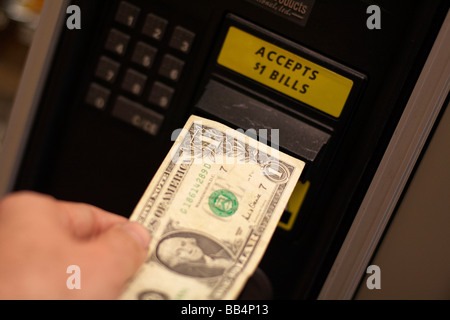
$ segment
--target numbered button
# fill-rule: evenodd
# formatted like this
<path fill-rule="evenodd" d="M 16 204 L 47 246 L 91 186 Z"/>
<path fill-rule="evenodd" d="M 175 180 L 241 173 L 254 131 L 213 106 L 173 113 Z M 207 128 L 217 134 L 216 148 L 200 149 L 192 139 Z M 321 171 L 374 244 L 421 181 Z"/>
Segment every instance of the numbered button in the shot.
<path fill-rule="evenodd" d="M 141 95 L 147 81 L 147 77 L 144 75 L 134 70 L 131 69 L 127 70 L 127 71 L 122 84 L 122 88 L 127 91 L 137 96 Z"/>
<path fill-rule="evenodd" d="M 157 54 L 158 50 L 155 48 L 145 43 L 141 42 L 140 41 L 137 45 L 132 57 L 132 61 L 148 69 L 150 69 L 152 66 Z"/>
<path fill-rule="evenodd" d="M 109 90 L 95 83 L 94 83 L 90 85 L 86 99 L 86 103 L 98 109 L 103 110 L 105 109 L 111 93 Z"/>
<path fill-rule="evenodd" d="M 115 20 L 120 23 L 131 28 L 135 26 L 137 20 L 140 13 L 140 8 L 137 7 L 127 2 L 123 1 L 122 1 L 119 6 L 118 10 L 116 14 Z"/>
<path fill-rule="evenodd" d="M 112 29 L 109 34 L 105 45 L 106 49 L 118 55 L 122 56 L 125 54 L 130 38 L 129 36 L 115 29 Z"/>
<path fill-rule="evenodd" d="M 169 79 L 174 81 L 178 81 L 180 77 L 184 67 L 185 62 L 171 55 L 168 54 L 164 56 L 159 72 L 159 74 Z"/>
<path fill-rule="evenodd" d="M 190 52 L 193 42 L 195 38 L 195 34 L 192 32 L 182 27 L 178 26 L 177 26 L 174 31 L 173 33 L 170 41 L 169 46 L 182 52 L 186 54 Z"/>
<path fill-rule="evenodd" d="M 168 108 L 170 104 L 175 91 L 174 89 L 160 82 L 155 82 L 151 90 L 150 96 L 149 98 L 149 102 L 162 108 L 166 109 Z"/>
<path fill-rule="evenodd" d="M 146 19 L 145 22 L 142 32 L 146 35 L 156 40 L 162 40 L 165 34 L 166 29 L 168 24 L 167 20 L 158 16 L 154 14 L 149 14 Z"/>
<path fill-rule="evenodd" d="M 114 83 L 120 68 L 120 64 L 113 60 L 106 57 L 102 56 L 98 64 L 95 75 L 99 78 L 105 81 L 110 83 Z"/>

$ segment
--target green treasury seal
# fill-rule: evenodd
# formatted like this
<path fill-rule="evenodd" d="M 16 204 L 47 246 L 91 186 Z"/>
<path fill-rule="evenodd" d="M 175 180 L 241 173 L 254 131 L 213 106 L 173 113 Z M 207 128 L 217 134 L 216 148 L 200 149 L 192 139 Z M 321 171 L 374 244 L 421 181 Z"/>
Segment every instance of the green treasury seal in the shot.
<path fill-rule="evenodd" d="M 233 215 L 238 209 L 239 204 L 237 199 L 234 194 L 227 190 L 216 190 L 209 198 L 209 206 L 213 213 L 220 217 L 229 217 Z"/>

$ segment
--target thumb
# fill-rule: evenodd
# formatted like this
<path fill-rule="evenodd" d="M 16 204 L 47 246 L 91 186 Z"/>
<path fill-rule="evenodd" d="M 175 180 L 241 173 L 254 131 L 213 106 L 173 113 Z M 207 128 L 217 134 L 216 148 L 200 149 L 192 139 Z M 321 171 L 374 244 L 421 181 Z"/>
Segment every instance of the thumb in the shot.
<path fill-rule="evenodd" d="M 148 252 L 148 247 L 150 240 L 150 235 L 147 229 L 135 222 L 129 222 L 113 226 L 98 236 L 95 241 L 95 251 L 92 258 L 91 263 L 95 261 L 96 266 L 91 266 L 96 272 L 89 277 L 88 283 L 92 283 L 94 292 L 98 290 L 100 294 L 108 296 L 108 299 L 117 298 L 120 294 L 128 280 L 132 277 L 145 260 Z"/>

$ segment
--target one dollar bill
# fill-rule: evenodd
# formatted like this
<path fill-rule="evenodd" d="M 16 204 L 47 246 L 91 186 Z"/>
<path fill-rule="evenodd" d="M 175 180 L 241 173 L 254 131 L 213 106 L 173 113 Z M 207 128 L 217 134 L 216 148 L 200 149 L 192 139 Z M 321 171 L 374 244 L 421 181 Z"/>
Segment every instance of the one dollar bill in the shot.
<path fill-rule="evenodd" d="M 229 300 L 238 298 L 249 277 L 254 273 L 270 241 L 283 212 L 304 168 L 304 163 L 225 125 L 193 115 L 181 131 L 170 152 L 155 175 L 130 218 L 146 227 L 150 231 L 152 238 L 147 259 L 125 290 L 120 299 L 147 299 L 193 300 L 222 299 Z"/>

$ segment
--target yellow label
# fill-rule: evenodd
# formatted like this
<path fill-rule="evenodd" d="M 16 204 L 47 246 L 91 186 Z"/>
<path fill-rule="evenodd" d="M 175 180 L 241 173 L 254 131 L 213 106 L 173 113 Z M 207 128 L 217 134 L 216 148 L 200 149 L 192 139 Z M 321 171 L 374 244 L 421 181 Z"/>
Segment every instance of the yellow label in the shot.
<path fill-rule="evenodd" d="M 310 182 L 308 181 L 302 184 L 299 180 L 292 194 L 287 206 L 287 211 L 291 214 L 289 219 L 286 223 L 282 222 L 279 222 L 278 227 L 279 227 L 287 231 L 291 231 L 297 218 L 304 201 L 307 193 L 310 187 Z"/>
<path fill-rule="evenodd" d="M 353 81 L 299 56 L 241 30 L 231 26 L 218 59 L 219 64 L 295 99 L 311 106 L 337 118 L 340 116 L 353 86 Z"/>

